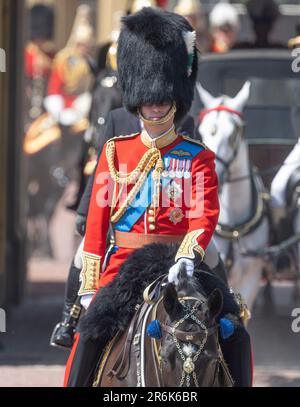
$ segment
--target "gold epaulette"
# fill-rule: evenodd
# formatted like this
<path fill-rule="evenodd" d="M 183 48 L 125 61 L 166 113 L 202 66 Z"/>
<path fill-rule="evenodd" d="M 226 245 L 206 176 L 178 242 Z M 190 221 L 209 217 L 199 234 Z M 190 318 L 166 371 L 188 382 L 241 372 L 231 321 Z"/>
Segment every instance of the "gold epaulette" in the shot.
<path fill-rule="evenodd" d="M 140 134 L 140 132 L 136 133 L 133 133 L 129 135 L 124 135 L 116 136 L 107 140 L 107 144 L 108 143 L 114 140 L 121 140 L 131 138 L 136 136 Z"/>
<path fill-rule="evenodd" d="M 206 150 L 211 151 L 204 143 L 199 140 L 196 140 L 190 137 L 186 136 L 183 136 L 182 134 L 182 138 L 187 141 L 201 146 Z"/>

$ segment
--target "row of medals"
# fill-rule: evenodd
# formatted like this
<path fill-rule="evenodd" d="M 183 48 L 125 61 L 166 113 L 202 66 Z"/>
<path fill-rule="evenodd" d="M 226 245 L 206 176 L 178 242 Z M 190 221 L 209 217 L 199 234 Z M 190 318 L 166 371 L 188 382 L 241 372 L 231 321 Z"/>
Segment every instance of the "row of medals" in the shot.
<path fill-rule="evenodd" d="M 164 158 L 164 166 L 165 170 L 162 173 L 162 177 L 166 178 L 177 179 L 191 179 L 191 173 L 190 171 L 191 167 L 191 160 L 182 160 L 169 157 Z M 150 224 L 149 228 L 152 232 L 156 229 L 153 205 L 151 205 L 148 214 L 149 215 L 148 220 Z M 177 211 L 183 211 L 179 208 L 174 208 L 170 215 L 170 221 L 175 224 L 179 223 L 179 221 L 175 222 L 172 217 L 179 212 Z M 173 199 L 175 198 L 169 196 Z M 183 219 L 183 214 L 182 217 Z"/>
<path fill-rule="evenodd" d="M 167 178 L 168 177 L 174 179 L 174 178 L 183 179 L 181 178 L 187 179 L 191 178 L 191 159 L 183 160 L 168 157 L 164 159 L 164 165 L 165 169 L 162 173 L 162 177 Z"/>

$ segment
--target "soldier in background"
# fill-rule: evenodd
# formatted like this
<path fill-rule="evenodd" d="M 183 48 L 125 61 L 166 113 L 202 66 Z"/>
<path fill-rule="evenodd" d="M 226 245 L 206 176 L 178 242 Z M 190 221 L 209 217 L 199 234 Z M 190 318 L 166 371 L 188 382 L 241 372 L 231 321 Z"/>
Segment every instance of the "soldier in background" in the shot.
<path fill-rule="evenodd" d="M 216 5 L 212 10 L 209 16 L 209 20 L 211 29 L 211 39 L 210 52 L 218 53 L 222 53 L 230 51 L 234 45 L 236 41 L 237 36 L 240 26 L 239 17 L 237 12 L 235 8 L 230 4 L 221 2 Z"/>
<path fill-rule="evenodd" d="M 197 49 L 201 52 L 206 52 L 209 46 L 209 36 L 207 31 L 206 22 L 204 16 L 202 12 L 201 2 L 198 0 L 179 0 L 175 8 L 174 7 L 174 12 L 186 18 L 188 22 L 189 22 L 196 32 L 196 43 Z"/>
<path fill-rule="evenodd" d="M 51 128 L 49 132 L 41 132 L 40 123 L 44 122 L 45 113 L 43 102 L 46 95 L 52 62 L 54 57 L 53 35 L 54 13 L 52 8 L 41 4 L 37 4 L 28 11 L 29 29 L 29 41 L 26 46 L 24 55 L 25 61 L 25 116 L 24 125 L 25 135 L 23 148 L 27 163 L 27 185 L 28 201 L 27 212 L 28 226 L 27 230 L 29 247 L 29 252 L 38 253 L 44 256 L 51 255 L 51 247 L 48 236 L 47 226 L 57 194 L 61 192 L 53 185 L 50 173 L 50 160 L 53 150 L 51 143 L 59 135 L 57 129 Z"/>
<path fill-rule="evenodd" d="M 62 136 L 60 140 L 60 155 L 62 160 L 60 166 L 67 179 L 78 179 L 78 163 L 81 153 L 83 137 L 89 126 L 88 116 L 91 108 L 92 96 L 91 94 L 94 82 L 94 78 L 95 62 L 92 56 L 94 45 L 94 31 L 91 22 L 91 10 L 89 6 L 83 5 L 78 7 L 77 13 L 69 40 L 65 48 L 60 51 L 56 56 L 53 63 L 51 77 L 49 82 L 48 95 L 45 99 L 45 106 L 52 119 L 59 125 L 62 132 Z"/>
<path fill-rule="evenodd" d="M 34 120 L 38 118 L 43 112 L 43 101 L 47 91 L 48 81 L 51 69 L 52 61 L 54 57 L 53 35 L 54 15 L 52 8 L 41 4 L 37 4 L 30 9 L 29 14 L 29 41 L 26 46 L 25 51 L 25 67 L 26 89 L 26 109 L 27 117 L 25 127 L 29 125 Z"/>
<path fill-rule="evenodd" d="M 34 162 L 34 170 L 29 172 L 34 175 L 29 185 L 30 204 L 28 218 L 33 219 L 41 218 L 45 220 L 39 230 L 37 243 L 46 240 L 46 244 L 42 254 L 52 256 L 51 246 L 48 230 L 54 211 L 70 180 L 78 178 L 77 166 L 80 154 L 82 139 L 85 131 L 89 126 L 88 119 L 91 103 L 91 91 L 94 79 L 91 55 L 94 43 L 94 34 L 91 22 L 91 9 L 87 6 L 79 6 L 71 34 L 66 47 L 57 54 L 54 59 L 48 84 L 48 93 L 44 100 L 44 105 L 46 112 L 39 116 L 31 125 L 26 133 L 24 141 L 24 152 L 30 156 L 29 166 Z M 33 226 L 32 236 L 36 234 Z M 41 232 L 44 238 L 40 238 Z"/>
<path fill-rule="evenodd" d="M 300 20 L 299 20 L 296 26 L 296 36 L 292 38 L 288 41 L 288 47 L 291 49 L 299 48 L 300 46 Z"/>
<path fill-rule="evenodd" d="M 57 122 L 65 126 L 72 126 L 79 123 L 82 119 L 87 117 L 91 104 L 91 96 L 90 92 L 93 84 L 93 76 L 90 64 L 92 51 L 94 44 L 94 33 L 91 24 L 91 11 L 89 6 L 79 6 L 70 38 L 65 48 L 58 52 L 54 60 L 48 90 L 48 95 L 45 99 L 44 103 L 47 110 Z"/>
<path fill-rule="evenodd" d="M 237 44 L 235 48 L 286 48 L 285 44 L 272 42 L 270 38 L 273 28 L 276 22 L 280 17 L 280 13 L 278 4 L 273 0 L 249 0 L 246 4 L 248 15 L 251 21 L 255 37 L 254 42 L 244 42 Z"/>

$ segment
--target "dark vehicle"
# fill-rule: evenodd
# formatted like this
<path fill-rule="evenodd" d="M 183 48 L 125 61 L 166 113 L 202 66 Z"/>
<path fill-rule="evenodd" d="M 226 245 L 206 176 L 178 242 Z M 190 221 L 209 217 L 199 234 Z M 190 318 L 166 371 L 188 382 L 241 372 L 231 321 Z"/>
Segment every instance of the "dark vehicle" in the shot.
<path fill-rule="evenodd" d="M 266 187 L 270 187 L 270 183 L 276 172 L 295 144 L 300 134 L 296 134 L 297 129 L 293 125 L 292 114 L 296 105 L 297 89 L 299 99 L 300 81 L 300 73 L 295 73 L 292 68 L 295 63 L 290 51 L 282 50 L 268 50 L 248 51 L 236 51 L 226 54 L 217 54 L 206 55 L 201 58 L 199 69 L 198 79 L 205 88 L 214 96 L 225 95 L 234 96 L 242 86 L 246 80 L 251 80 L 251 95 L 244 112 L 246 123 L 246 131 L 245 135 L 249 143 L 251 160 L 259 169 L 262 173 Z M 192 115 L 197 121 L 199 113 L 203 106 L 199 99 L 197 91 L 192 108 Z"/>

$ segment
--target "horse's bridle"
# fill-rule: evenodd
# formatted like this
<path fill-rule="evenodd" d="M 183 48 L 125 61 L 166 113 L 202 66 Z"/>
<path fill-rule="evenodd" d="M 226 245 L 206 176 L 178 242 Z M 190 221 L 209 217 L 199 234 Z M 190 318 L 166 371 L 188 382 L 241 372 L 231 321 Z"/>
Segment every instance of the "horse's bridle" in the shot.
<path fill-rule="evenodd" d="M 244 117 L 242 113 L 234 109 L 232 109 L 222 104 L 214 108 L 206 109 L 201 111 L 199 117 L 201 122 L 207 114 L 215 111 L 218 112 L 225 111 L 237 116 L 242 120 L 240 124 L 235 122 L 238 131 L 236 134 L 242 134 L 244 130 Z M 233 150 L 233 154 L 230 160 L 226 161 L 217 155 L 216 156 L 216 160 L 222 164 L 225 170 L 225 174 L 223 184 L 231 182 L 230 177 L 230 167 L 232 163 L 235 159 L 238 153 L 238 149 L 239 145 L 237 136 L 236 135 L 232 146 Z"/>
<path fill-rule="evenodd" d="M 197 318 L 196 313 L 201 305 L 206 302 L 194 297 L 180 297 L 179 300 L 182 304 L 185 308 L 186 314 L 172 326 L 165 323 L 161 324 L 163 331 L 171 335 L 183 363 L 182 375 L 179 387 L 183 387 L 185 383 L 189 388 L 191 383 L 191 376 L 193 379 L 196 387 L 199 387 L 197 376 L 195 370 L 195 365 L 203 350 L 207 341 L 209 335 L 215 333 L 217 329 L 217 325 L 207 328 L 205 324 Z M 177 328 L 189 318 L 190 318 L 201 328 L 195 331 L 182 331 Z M 192 358 L 190 354 L 186 357 L 182 348 L 179 342 L 184 342 L 192 344 L 199 348 L 196 353 Z M 192 300 L 196 302 L 191 309 L 187 308 L 183 303 L 187 300 Z M 201 340 L 200 346 L 196 345 L 196 343 Z"/>

